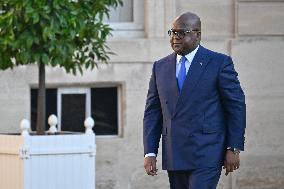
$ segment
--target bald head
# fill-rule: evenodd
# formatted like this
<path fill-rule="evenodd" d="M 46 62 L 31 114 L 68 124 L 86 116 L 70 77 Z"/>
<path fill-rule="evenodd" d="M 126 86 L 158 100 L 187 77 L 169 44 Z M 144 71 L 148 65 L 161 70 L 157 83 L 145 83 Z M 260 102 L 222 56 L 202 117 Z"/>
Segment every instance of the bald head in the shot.
<path fill-rule="evenodd" d="M 195 14 L 190 12 L 185 12 L 187 13 L 184 13 L 175 19 L 175 22 L 178 22 L 183 25 L 184 28 L 188 28 L 193 30 L 197 30 L 201 31 L 201 22 L 200 17 Z"/>

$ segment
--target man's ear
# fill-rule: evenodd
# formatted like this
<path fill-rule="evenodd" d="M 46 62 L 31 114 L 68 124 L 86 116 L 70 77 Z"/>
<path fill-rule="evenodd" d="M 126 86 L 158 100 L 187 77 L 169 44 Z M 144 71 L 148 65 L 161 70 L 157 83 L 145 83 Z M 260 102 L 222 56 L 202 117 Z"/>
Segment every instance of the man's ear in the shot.
<path fill-rule="evenodd" d="M 201 31 L 197 31 L 199 32 L 196 32 L 198 38 L 201 40 Z"/>
<path fill-rule="evenodd" d="M 197 37 L 200 42 L 201 40 L 201 31 L 197 31 L 196 34 Z"/>

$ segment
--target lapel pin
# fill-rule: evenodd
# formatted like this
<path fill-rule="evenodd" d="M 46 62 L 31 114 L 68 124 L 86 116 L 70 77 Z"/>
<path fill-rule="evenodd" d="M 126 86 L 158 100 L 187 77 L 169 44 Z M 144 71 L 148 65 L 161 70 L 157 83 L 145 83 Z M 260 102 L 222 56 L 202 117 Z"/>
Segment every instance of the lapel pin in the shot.
<path fill-rule="evenodd" d="M 200 63 L 201 67 L 203 63 L 201 61 Z"/>

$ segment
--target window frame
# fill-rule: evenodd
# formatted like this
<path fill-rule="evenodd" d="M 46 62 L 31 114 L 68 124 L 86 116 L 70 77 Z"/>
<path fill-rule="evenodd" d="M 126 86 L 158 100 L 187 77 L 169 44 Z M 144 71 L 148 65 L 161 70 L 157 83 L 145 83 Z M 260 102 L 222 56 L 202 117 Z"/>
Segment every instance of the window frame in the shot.
<path fill-rule="evenodd" d="M 61 131 L 61 127 L 62 111 L 62 95 L 65 94 L 84 94 L 86 95 L 85 108 L 85 112 L 86 118 L 91 116 L 91 95 L 90 88 L 72 87 L 58 87 L 57 90 L 57 114 L 58 122 L 57 127 L 58 131 Z"/>
<path fill-rule="evenodd" d="M 90 90 L 92 88 L 102 88 L 115 87 L 117 91 L 117 114 L 118 118 L 117 122 L 118 130 L 118 134 L 116 135 L 96 135 L 96 138 L 102 138 L 100 139 L 109 138 L 122 138 L 123 136 L 122 119 L 123 112 L 122 111 L 122 101 L 123 103 L 122 96 L 122 86 L 119 84 L 99 84 L 95 85 L 89 86 Z"/>
<path fill-rule="evenodd" d="M 122 107 L 126 107 L 125 106 L 123 98 L 123 94 L 124 88 L 122 83 L 108 83 L 102 82 L 104 83 L 88 84 L 82 86 L 74 86 L 54 85 L 50 84 L 46 85 L 46 89 L 51 88 L 56 88 L 57 90 L 57 113 L 58 123 L 57 127 L 58 131 L 61 131 L 61 107 L 58 106 L 60 105 L 61 106 L 61 94 L 86 94 L 86 117 L 92 116 L 91 115 L 91 88 L 102 88 L 115 87 L 117 91 L 117 114 L 118 118 L 117 123 L 118 131 L 117 135 L 96 135 L 96 138 L 122 138 L 123 136 L 123 124 L 122 124 L 124 119 L 122 116 L 124 115 L 124 111 Z M 33 83 L 29 88 L 29 94 L 30 92 L 29 98 L 28 113 L 31 120 L 31 89 L 39 87 Z M 48 116 L 50 115 L 45 115 Z"/>
<path fill-rule="evenodd" d="M 144 20 L 145 14 L 145 0 L 132 0 L 133 2 L 133 7 L 132 12 L 133 16 L 133 20 L 132 22 L 126 21 L 128 22 L 116 22 L 106 21 L 106 24 L 111 25 L 109 26 L 115 30 L 112 31 L 113 35 L 113 38 L 117 38 L 124 37 L 128 38 L 145 37 L 145 18 Z"/>

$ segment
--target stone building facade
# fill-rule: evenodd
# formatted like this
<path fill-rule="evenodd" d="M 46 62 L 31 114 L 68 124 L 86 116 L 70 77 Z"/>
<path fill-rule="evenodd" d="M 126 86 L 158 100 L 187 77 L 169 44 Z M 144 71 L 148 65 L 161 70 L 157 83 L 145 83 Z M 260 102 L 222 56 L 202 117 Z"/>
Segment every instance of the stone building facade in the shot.
<path fill-rule="evenodd" d="M 184 12 L 191 11 L 199 15 L 202 22 L 202 45 L 210 49 L 224 53 L 232 56 L 240 80 L 246 95 L 247 111 L 247 122 L 245 152 L 241 153 L 241 166 L 239 170 L 226 178 L 223 172 L 218 189 L 279 189 L 284 188 L 284 79 L 284 65 L 283 61 L 284 55 L 284 0 L 142 0 L 125 0 L 125 6 L 113 12 L 109 23 L 115 29 L 107 44 L 116 55 L 111 56 L 109 65 L 99 65 L 99 68 L 92 71 L 86 70 L 83 75 L 74 76 L 67 74 L 60 68 L 48 68 L 46 75 L 47 87 L 60 90 L 71 89 L 75 91 L 99 87 L 105 88 L 112 87 L 116 88 L 117 108 L 117 131 L 115 135 L 97 136 L 97 166 L 96 170 L 97 189 L 125 189 L 168 188 L 168 181 L 166 172 L 161 170 L 161 157 L 158 158 L 159 174 L 155 177 L 150 177 L 145 174 L 143 166 L 142 123 L 146 95 L 153 62 L 171 52 L 167 30 L 171 28 L 171 23 L 175 17 Z M 22 118 L 31 118 L 31 89 L 37 87 L 37 68 L 34 64 L 0 72 L 0 132 L 14 132 L 19 131 L 19 123 Z"/>

